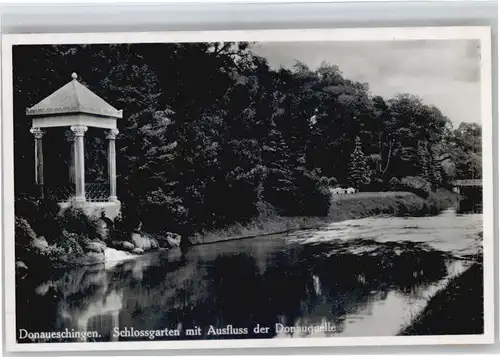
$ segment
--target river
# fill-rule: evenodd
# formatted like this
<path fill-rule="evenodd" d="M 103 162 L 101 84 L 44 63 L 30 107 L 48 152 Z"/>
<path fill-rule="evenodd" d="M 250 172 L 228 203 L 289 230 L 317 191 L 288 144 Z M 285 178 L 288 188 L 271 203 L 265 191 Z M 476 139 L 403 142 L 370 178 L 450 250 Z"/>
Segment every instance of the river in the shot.
<path fill-rule="evenodd" d="M 162 336 L 155 339 L 252 338 L 343 336 L 395 336 L 425 305 L 429 298 L 445 285 L 449 279 L 467 268 L 467 260 L 460 259 L 477 253 L 481 246 L 478 235 L 482 230 L 482 214 L 457 215 L 452 211 L 446 211 L 438 216 L 413 218 L 376 217 L 333 223 L 323 228 L 191 247 L 188 251 L 172 250 L 148 254 L 132 260 L 68 270 L 48 279 L 19 281 L 17 291 L 17 329 L 24 329 L 28 332 L 74 330 L 98 331 L 98 337 L 90 337 L 88 341 L 147 340 L 144 336 L 117 337 L 113 331 L 133 328 L 137 331 L 168 328 L 173 331 L 180 331 L 182 335 Z M 186 337 L 187 328 L 197 332 Z M 257 323 L 262 329 L 253 331 Z M 31 342 L 25 338 L 18 342 Z"/>

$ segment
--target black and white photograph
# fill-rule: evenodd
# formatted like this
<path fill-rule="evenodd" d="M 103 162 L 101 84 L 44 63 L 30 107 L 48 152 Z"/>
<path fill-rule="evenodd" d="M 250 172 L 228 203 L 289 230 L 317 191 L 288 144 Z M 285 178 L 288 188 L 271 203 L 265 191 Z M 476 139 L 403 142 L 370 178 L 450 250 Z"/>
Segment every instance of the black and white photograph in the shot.
<path fill-rule="evenodd" d="M 12 351 L 317 346 L 492 343 L 493 336 L 493 185 L 490 29 L 482 27 L 191 32 L 125 34 L 5 35 L 3 41 L 4 113 L 3 117 L 6 322 L 7 342 Z"/>

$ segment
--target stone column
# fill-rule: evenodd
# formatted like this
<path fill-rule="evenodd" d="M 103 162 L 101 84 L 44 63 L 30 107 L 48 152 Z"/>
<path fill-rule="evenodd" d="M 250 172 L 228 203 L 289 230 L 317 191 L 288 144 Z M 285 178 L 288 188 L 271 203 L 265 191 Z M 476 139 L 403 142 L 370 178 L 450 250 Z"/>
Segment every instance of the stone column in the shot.
<path fill-rule="evenodd" d="M 118 201 L 117 195 L 116 178 L 116 137 L 119 132 L 117 129 L 111 129 L 107 134 L 106 138 L 108 139 L 108 171 L 110 192 L 109 201 L 114 202 Z"/>
<path fill-rule="evenodd" d="M 84 135 L 87 130 L 86 126 L 76 125 L 78 126 L 71 126 L 71 129 L 74 134 L 74 152 L 75 174 L 75 202 L 85 202 L 85 180 L 84 147 Z"/>
<path fill-rule="evenodd" d="M 66 136 L 66 140 L 68 141 L 70 149 L 69 173 L 69 183 L 71 184 L 75 184 L 75 155 L 74 140 L 74 136 L 72 131 L 69 131 Z"/>
<path fill-rule="evenodd" d="M 39 187 L 41 196 L 44 197 L 44 184 L 43 151 L 42 139 L 44 133 L 42 129 L 34 127 L 29 130 L 34 135 L 35 141 L 35 184 Z"/>

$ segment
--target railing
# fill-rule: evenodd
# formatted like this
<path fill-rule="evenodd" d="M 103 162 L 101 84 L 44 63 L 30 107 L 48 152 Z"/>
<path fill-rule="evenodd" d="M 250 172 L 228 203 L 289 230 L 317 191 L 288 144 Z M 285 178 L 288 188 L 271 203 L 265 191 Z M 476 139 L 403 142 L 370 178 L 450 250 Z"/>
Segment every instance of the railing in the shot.
<path fill-rule="evenodd" d="M 457 180 L 454 182 L 454 186 L 482 186 L 482 179 L 467 179 L 463 180 Z"/>
<path fill-rule="evenodd" d="M 108 201 L 109 195 L 109 184 L 97 183 L 89 183 L 85 185 L 85 192 L 86 200 L 92 202 L 104 202 Z"/>
<path fill-rule="evenodd" d="M 109 197 L 109 184 L 105 183 L 86 183 L 85 186 L 85 197 L 88 202 L 107 202 Z M 47 187 L 45 188 L 47 196 L 55 199 L 59 202 L 68 202 L 72 200 L 75 196 L 75 184 L 71 185 L 61 185 L 53 187 Z"/>
<path fill-rule="evenodd" d="M 59 202 L 67 202 L 72 200 L 72 199 L 75 195 L 75 189 L 74 185 L 67 185 L 47 186 L 46 184 L 44 188 L 46 197 L 48 197 L 56 200 Z"/>

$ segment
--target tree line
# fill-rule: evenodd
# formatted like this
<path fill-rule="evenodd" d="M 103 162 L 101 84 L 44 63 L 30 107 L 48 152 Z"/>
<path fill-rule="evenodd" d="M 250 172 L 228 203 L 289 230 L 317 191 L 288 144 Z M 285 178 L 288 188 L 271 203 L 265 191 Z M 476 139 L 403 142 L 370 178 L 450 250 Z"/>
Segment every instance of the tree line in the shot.
<path fill-rule="evenodd" d="M 123 205 L 123 219 L 133 225 L 140 220 L 151 231 L 169 230 L 187 234 L 246 222 L 268 211 L 285 216 L 319 216 L 327 214 L 330 203 L 329 188 L 336 185 L 351 186 L 367 191 L 387 190 L 408 177 L 422 179 L 434 188 L 448 185 L 457 178 L 481 178 L 481 126 L 462 122 L 456 129 L 439 109 L 410 94 L 400 94 L 388 99 L 370 92 L 369 85 L 345 78 L 337 66 L 326 63 L 314 70 L 299 62 L 292 68 L 271 69 L 266 59 L 253 54 L 251 43 L 210 43 L 35 46 L 18 46 L 13 49 L 16 198 L 33 191 L 33 139 L 29 131 L 31 123 L 24 110 L 33 105 L 69 81 L 71 72 L 77 72 L 80 81 L 115 107 L 124 111 L 124 118 L 117 123 L 120 132 L 117 142 L 118 195 Z M 44 139 L 46 185 L 67 185 L 70 147 L 66 141 L 63 129 L 50 129 Z M 90 130 L 86 135 L 86 182 L 107 182 L 106 143 L 103 130 Z"/>

